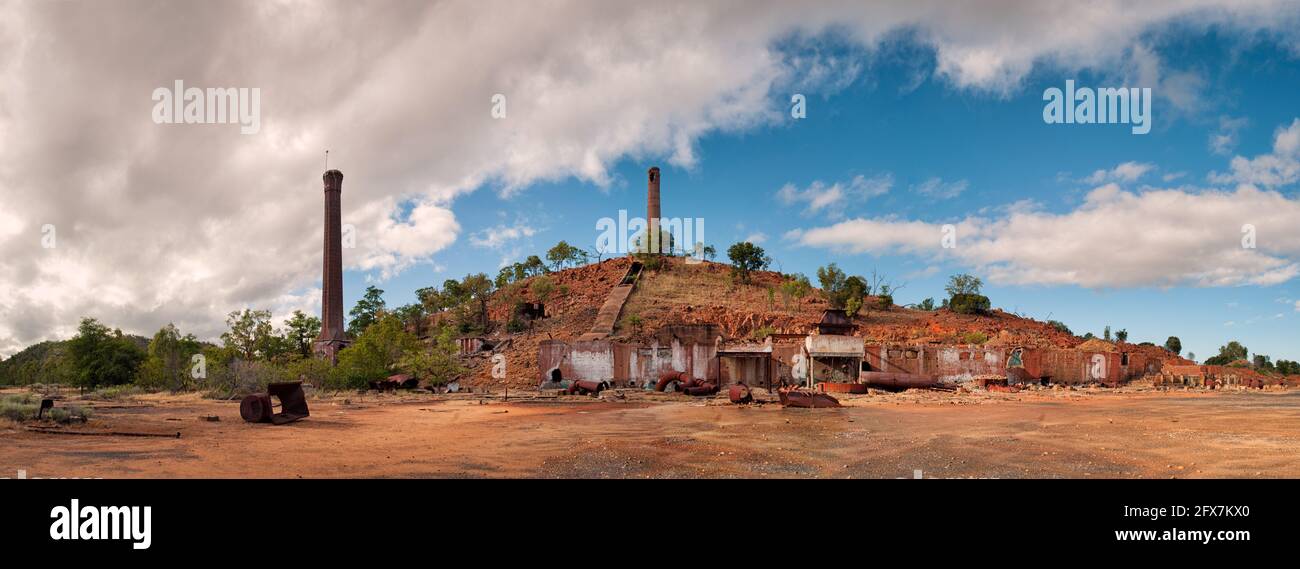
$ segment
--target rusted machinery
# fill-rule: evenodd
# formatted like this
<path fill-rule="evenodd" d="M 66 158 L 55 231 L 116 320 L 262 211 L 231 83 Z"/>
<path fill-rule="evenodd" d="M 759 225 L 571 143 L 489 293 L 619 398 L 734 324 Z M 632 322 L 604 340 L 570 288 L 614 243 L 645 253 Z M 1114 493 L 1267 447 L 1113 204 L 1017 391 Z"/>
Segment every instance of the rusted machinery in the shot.
<path fill-rule="evenodd" d="M 670 392 L 679 391 L 685 394 L 694 396 L 711 395 L 719 391 L 719 383 L 693 378 L 687 372 L 668 371 L 662 373 L 655 386 L 655 390 L 659 392 Z"/>
<path fill-rule="evenodd" d="M 419 386 L 419 379 L 408 374 L 395 374 L 384 379 L 368 382 L 371 388 L 377 390 L 414 389 Z"/>
<path fill-rule="evenodd" d="M 600 381 L 576 380 L 571 383 L 567 391 L 568 395 L 597 395 L 602 391 L 609 388 L 608 382 Z"/>
<path fill-rule="evenodd" d="M 688 395 L 697 396 L 711 395 L 719 392 L 719 387 L 717 383 L 701 380 L 689 379 L 682 387 L 682 392 Z"/>
<path fill-rule="evenodd" d="M 255 394 L 247 396 L 241 401 L 240 408 L 241 417 L 247 422 L 258 423 L 271 423 L 275 425 L 281 425 L 293 422 L 309 416 L 308 407 L 301 382 L 268 383 L 268 392 L 263 394 Z M 280 413 L 274 413 L 272 396 L 279 400 Z"/>
<path fill-rule="evenodd" d="M 785 389 L 778 389 L 778 395 L 783 406 L 787 407 L 808 408 L 826 408 L 841 407 L 839 400 L 828 394 L 802 390 L 797 388 Z"/>
<path fill-rule="evenodd" d="M 826 382 L 820 382 L 816 384 L 816 388 L 823 393 L 837 393 L 864 394 L 868 393 L 868 385 L 864 383 L 848 383 Z"/>
<path fill-rule="evenodd" d="M 736 383 L 729 387 L 728 395 L 731 402 L 737 404 L 748 404 L 754 401 L 753 396 L 748 386 L 743 383 Z"/>
<path fill-rule="evenodd" d="M 865 385 L 876 388 L 896 391 L 915 388 L 930 389 L 940 389 L 945 388 L 939 382 L 936 376 L 889 372 L 866 371 L 861 373 L 860 377 Z"/>
<path fill-rule="evenodd" d="M 677 391 L 684 384 L 691 380 L 690 375 L 684 372 L 670 371 L 662 372 L 655 386 L 655 391 L 660 392 L 664 392 Z"/>

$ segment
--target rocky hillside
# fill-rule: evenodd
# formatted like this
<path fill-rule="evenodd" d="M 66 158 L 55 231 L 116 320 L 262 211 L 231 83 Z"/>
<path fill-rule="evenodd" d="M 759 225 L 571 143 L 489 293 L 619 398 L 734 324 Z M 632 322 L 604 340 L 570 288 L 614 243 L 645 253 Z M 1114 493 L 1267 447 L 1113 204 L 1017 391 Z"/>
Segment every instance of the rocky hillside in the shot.
<path fill-rule="evenodd" d="M 659 270 L 646 270 L 624 308 L 613 338 L 634 341 L 647 338 L 663 324 L 717 323 L 731 340 L 753 339 L 765 332 L 805 333 L 828 306 L 817 289 L 802 299 L 784 299 L 779 287 L 786 277 L 778 272 L 755 272 L 749 285 L 732 284 L 729 265 L 709 262 L 694 264 L 669 258 Z M 587 332 L 607 294 L 619 281 L 633 261 L 627 256 L 549 274 L 556 289 L 547 301 L 547 318 L 535 322 L 531 330 L 509 335 L 500 324 L 489 337 L 499 343 L 509 341 L 498 351 L 506 356 L 508 380 L 491 379 L 489 353 L 471 359 L 471 372 L 464 382 L 474 387 L 501 388 L 529 388 L 535 385 L 538 343 L 547 339 L 573 340 Z M 1084 341 L 1048 324 L 995 309 L 988 315 L 960 315 L 947 310 L 924 311 L 894 306 L 882 309 L 874 299 L 868 299 L 867 306 L 855 318 L 860 334 L 870 341 L 921 343 L 981 343 L 994 346 L 1005 345 L 1073 347 Z M 535 278 L 520 282 L 515 293 L 498 293 L 490 307 L 491 319 L 498 324 L 507 320 L 515 298 L 531 302 L 539 301 L 529 288 Z M 1125 350 L 1169 354 L 1157 346 L 1124 345 Z"/>

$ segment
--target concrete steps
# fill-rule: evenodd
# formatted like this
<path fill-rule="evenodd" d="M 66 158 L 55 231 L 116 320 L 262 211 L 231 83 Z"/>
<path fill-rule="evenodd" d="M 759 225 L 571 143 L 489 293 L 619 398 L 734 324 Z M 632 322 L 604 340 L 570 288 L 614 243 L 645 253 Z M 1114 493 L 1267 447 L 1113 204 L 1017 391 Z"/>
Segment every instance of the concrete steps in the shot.
<path fill-rule="evenodd" d="M 642 263 L 634 262 L 618 285 L 611 290 L 599 311 L 590 331 L 577 338 L 581 341 L 588 341 L 605 339 L 613 334 L 615 327 L 624 305 L 634 289 L 642 268 Z"/>

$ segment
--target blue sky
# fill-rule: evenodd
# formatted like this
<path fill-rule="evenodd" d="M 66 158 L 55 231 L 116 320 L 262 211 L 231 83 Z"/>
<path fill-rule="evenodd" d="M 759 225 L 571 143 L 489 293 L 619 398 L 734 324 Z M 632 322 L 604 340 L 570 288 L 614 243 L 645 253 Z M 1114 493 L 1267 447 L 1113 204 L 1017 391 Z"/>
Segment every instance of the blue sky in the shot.
<path fill-rule="evenodd" d="M 1192 102 L 1181 107 L 1157 90 L 1151 133 L 1134 136 L 1124 125 L 1049 125 L 1042 122 L 1043 90 L 1073 78 L 1082 87 L 1140 86 L 1113 72 L 1038 66 L 1007 94 L 962 90 L 935 76 L 933 49 L 902 39 L 871 55 L 828 38 L 817 40 L 823 52 L 871 60 L 848 84 L 808 92 L 808 117 L 799 121 L 788 117 L 742 132 L 715 132 L 697 141 L 693 166 L 675 167 L 662 155 L 624 157 L 613 164 L 607 188 L 571 177 L 504 192 L 492 183 L 455 201 L 452 208 L 464 232 L 433 260 L 379 284 L 391 305 L 413 301 L 415 289 L 472 272 L 494 274 L 502 262 L 538 254 L 559 240 L 590 247 L 597 237 L 596 220 L 627 208 L 631 215 L 644 215 L 645 169 L 654 164 L 663 168 L 663 215 L 705 218 L 706 240 L 720 249 L 756 234 L 781 270 L 812 275 L 818 266 L 834 261 L 851 273 L 869 274 L 873 269 L 906 286 L 895 298 L 902 304 L 940 296 L 948 274 L 968 271 L 986 279 L 986 293 L 997 307 L 1035 318 L 1061 320 L 1077 333 L 1127 328 L 1130 340 L 1162 343 L 1168 335 L 1179 335 L 1186 350 L 1207 358 L 1229 339 L 1242 340 L 1253 352 L 1300 360 L 1296 302 L 1300 295 L 1295 279 L 1268 286 L 1083 286 L 1059 284 L 1001 284 L 971 265 L 894 252 L 853 253 L 806 246 L 784 236 L 791 230 L 828 225 L 832 209 L 839 218 L 887 218 L 944 223 L 1030 199 L 1046 212 L 1065 214 L 1078 207 L 1089 190 L 1101 184 L 1084 180 L 1094 172 L 1131 162 L 1153 165 L 1147 174 L 1119 186 L 1138 193 L 1144 187 L 1226 187 L 1208 183 L 1209 173 L 1227 171 L 1232 157 L 1269 153 L 1276 130 L 1299 116 L 1300 65 L 1294 53 L 1272 42 L 1216 33 L 1165 32 L 1150 42 L 1154 55 L 1196 78 Z M 807 216 L 802 205 L 782 202 L 776 194 L 786 183 L 802 189 L 817 181 L 846 183 L 856 176 L 891 176 L 893 186 L 883 195 L 851 200 Z M 527 228 L 535 233 L 498 249 L 474 245 L 472 235 L 501 227 Z M 953 197 L 926 197 L 917 188 L 935 177 L 948 184 L 965 181 L 965 190 Z M 1235 143 L 1220 154 L 1211 149 L 1210 137 L 1223 131 L 1224 118 L 1235 119 Z M 349 271 L 346 275 L 347 304 L 358 299 L 369 273 Z M 788 106 L 789 91 L 772 90 L 771 107 Z M 1277 188 L 1294 199 L 1295 187 Z M 1121 251 L 1098 251 L 1099 256 L 1126 254 Z"/>
<path fill-rule="evenodd" d="M 512 0 L 447 0 L 433 4 L 320 0 L 303 5 L 240 0 L 211 4 L 123 1 L 108 3 L 11 2 L 0 10 L 0 357 L 40 341 L 70 337 L 83 316 L 147 337 L 169 322 L 208 341 L 219 339 L 230 311 L 270 308 L 277 317 L 320 310 L 321 175 L 325 150 L 344 173 L 343 220 L 356 228 L 356 248 L 344 251 L 346 298 L 350 306 L 373 281 L 394 305 L 414 301 L 414 290 L 539 253 L 561 240 L 593 246 L 597 221 L 623 210 L 642 216 L 646 168 L 663 167 L 664 215 L 705 219 L 706 241 L 719 248 L 758 234 L 780 270 L 810 274 L 829 261 L 857 274 L 876 271 L 905 286 L 896 297 L 905 304 L 940 295 L 948 274 L 979 274 L 994 305 L 1038 318 L 1061 319 L 1077 332 L 1127 327 L 1131 339 L 1160 342 L 1173 333 L 1202 359 L 1232 338 L 1276 358 L 1300 359 L 1295 329 L 1300 275 L 1300 108 L 1300 3 L 1295 0 L 1034 0 L 882 0 L 870 2 L 762 0 L 531 3 Z M 1045 124 L 1043 93 L 1072 79 L 1080 86 L 1152 88 L 1153 129 L 1135 136 L 1126 125 Z M 235 88 L 260 93 L 256 133 L 222 121 L 158 122 L 153 94 L 178 82 L 195 89 Z M 790 117 L 791 95 L 807 96 L 807 118 Z M 938 247 L 945 224 L 956 227 L 956 248 Z M 1242 230 L 1254 226 L 1257 248 L 1242 248 Z M 491 115 L 496 94 L 508 101 L 506 117 Z M 46 227 L 57 230 L 57 246 L 45 246 Z"/>

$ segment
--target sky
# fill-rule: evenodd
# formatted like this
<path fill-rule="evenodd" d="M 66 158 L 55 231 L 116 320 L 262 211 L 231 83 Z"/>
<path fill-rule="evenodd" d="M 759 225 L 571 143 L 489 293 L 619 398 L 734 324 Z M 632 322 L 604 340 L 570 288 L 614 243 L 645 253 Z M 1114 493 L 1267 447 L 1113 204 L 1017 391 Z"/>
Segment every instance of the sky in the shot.
<path fill-rule="evenodd" d="M 0 356 L 39 341 L 71 337 L 82 316 L 146 336 L 170 322 L 207 340 L 220 336 L 227 312 L 249 308 L 320 313 L 321 179 L 326 163 L 343 171 L 343 222 L 355 228 L 356 246 L 344 250 L 346 306 L 373 283 L 393 306 L 415 301 L 414 290 L 521 260 L 560 241 L 595 248 L 601 219 L 644 216 L 646 169 L 662 167 L 663 216 L 704 220 L 704 241 L 719 249 L 746 239 L 764 247 L 779 271 L 810 275 L 832 261 L 852 274 L 881 275 L 895 285 L 901 305 L 941 296 L 949 274 L 978 275 L 994 306 L 1029 317 L 1062 321 L 1078 334 L 1125 328 L 1131 341 L 1163 342 L 1173 334 L 1201 360 L 1232 339 L 1275 359 L 1300 359 L 1300 104 L 1300 3 L 1275 1 L 1029 2 L 386 2 L 0 2 Z M 1125 124 L 1048 124 L 1043 93 L 1068 81 L 1082 88 L 1151 88 L 1150 133 L 1137 135 Z M 170 124 L 158 121 L 156 90 L 186 87 L 258 89 L 257 132 L 232 124 Z M 795 94 L 806 100 L 802 119 L 791 114 Z M 952 248 L 942 247 L 945 225 L 953 228 Z"/>

